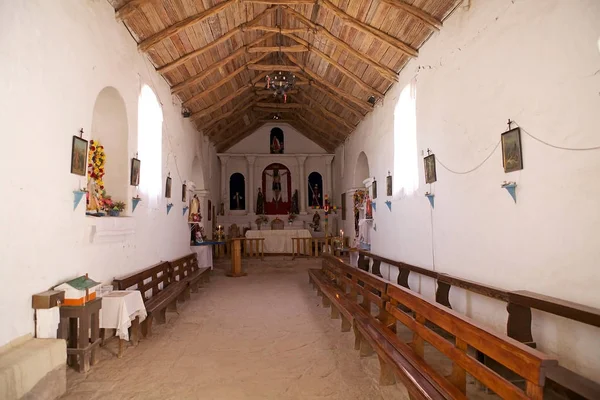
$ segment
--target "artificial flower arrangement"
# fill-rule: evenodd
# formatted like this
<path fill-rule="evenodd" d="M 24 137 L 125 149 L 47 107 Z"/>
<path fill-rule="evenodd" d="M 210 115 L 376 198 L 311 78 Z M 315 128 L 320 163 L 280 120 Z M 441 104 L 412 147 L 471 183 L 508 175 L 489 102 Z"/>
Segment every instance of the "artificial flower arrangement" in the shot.
<path fill-rule="evenodd" d="M 290 223 L 290 224 L 297 219 L 297 215 L 291 212 L 289 212 L 288 215 L 288 223 Z"/>
<path fill-rule="evenodd" d="M 105 172 L 106 155 L 104 151 L 104 147 L 96 140 L 90 140 L 90 144 L 88 156 L 88 188 L 86 196 L 86 207 L 88 211 L 101 215 L 100 211 L 105 209 L 104 203 L 105 189 L 103 179 Z"/>
<path fill-rule="evenodd" d="M 266 216 L 267 215 L 261 214 L 263 215 L 259 215 L 256 219 L 255 222 L 257 225 L 266 224 L 267 224 L 269 220 L 268 219 Z"/>

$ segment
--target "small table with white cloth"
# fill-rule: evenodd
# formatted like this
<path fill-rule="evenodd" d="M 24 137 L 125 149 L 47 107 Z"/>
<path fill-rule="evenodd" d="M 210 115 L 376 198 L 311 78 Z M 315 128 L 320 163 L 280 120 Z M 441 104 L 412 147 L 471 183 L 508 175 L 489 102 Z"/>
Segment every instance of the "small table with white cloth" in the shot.
<path fill-rule="evenodd" d="M 264 253 L 291 254 L 293 253 L 293 249 L 292 238 L 308 238 L 312 237 L 310 232 L 306 229 L 288 229 L 284 230 L 250 230 L 245 233 L 246 238 L 264 238 Z"/>
<path fill-rule="evenodd" d="M 140 292 L 136 290 L 128 290 L 124 291 L 112 291 L 102 296 L 102 308 L 100 312 L 100 328 L 104 330 L 102 336 L 104 339 L 105 329 L 116 329 L 115 336 L 119 337 L 119 358 L 122 357 L 124 341 L 130 341 L 128 328 L 132 327 L 132 336 L 131 340 L 134 346 L 139 342 L 139 325 L 147 316 L 147 312 Z"/>

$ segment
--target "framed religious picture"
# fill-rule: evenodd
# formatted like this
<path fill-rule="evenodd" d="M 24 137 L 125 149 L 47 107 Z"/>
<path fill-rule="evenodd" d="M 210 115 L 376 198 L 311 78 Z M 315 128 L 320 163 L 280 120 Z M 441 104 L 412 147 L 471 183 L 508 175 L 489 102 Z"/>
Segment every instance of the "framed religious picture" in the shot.
<path fill-rule="evenodd" d="M 210 221 L 212 220 L 211 216 L 212 218 L 212 204 L 210 198 L 208 201 L 208 209 L 207 207 L 208 213 L 208 221 Z"/>
<path fill-rule="evenodd" d="M 502 152 L 503 166 L 506 174 L 507 173 L 523 169 L 522 151 L 520 133 L 520 128 L 516 128 L 503 133 L 501 137 Z"/>
<path fill-rule="evenodd" d="M 140 170 L 141 164 L 140 160 L 136 158 L 132 158 L 131 161 L 131 166 L 130 185 L 133 186 L 137 186 L 139 185 L 140 175 Z"/>
<path fill-rule="evenodd" d="M 77 136 L 73 136 L 72 143 L 71 168 L 71 173 L 83 176 L 85 176 L 87 171 L 87 153 L 88 141 L 82 138 Z"/>
<path fill-rule="evenodd" d="M 342 216 L 342 220 L 346 220 L 346 193 L 342 193 L 341 196 L 341 200 Z"/>
<path fill-rule="evenodd" d="M 182 202 L 187 202 L 187 185 L 184 183 L 182 186 Z"/>
<path fill-rule="evenodd" d="M 377 199 L 377 181 L 375 180 L 373 180 L 372 185 L 372 194 L 373 200 Z"/>
<path fill-rule="evenodd" d="M 165 193 L 165 197 L 167 198 L 171 198 L 171 191 L 172 183 L 172 179 L 171 177 L 167 177 L 166 182 Z"/>
<path fill-rule="evenodd" d="M 424 158 L 424 166 L 425 178 L 425 182 L 429 184 L 437 181 L 436 168 L 435 160 L 435 156 L 436 155 L 432 154 Z"/>
<path fill-rule="evenodd" d="M 392 196 L 392 176 L 390 175 L 389 174 L 386 178 L 386 195 L 388 196 Z"/>

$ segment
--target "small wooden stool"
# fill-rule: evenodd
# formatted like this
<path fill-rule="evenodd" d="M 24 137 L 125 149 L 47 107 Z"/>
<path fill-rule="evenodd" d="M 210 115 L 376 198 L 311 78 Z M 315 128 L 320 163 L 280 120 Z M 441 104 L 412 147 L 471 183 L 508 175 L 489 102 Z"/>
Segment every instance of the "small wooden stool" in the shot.
<path fill-rule="evenodd" d="M 67 340 L 67 352 L 68 358 L 67 363 L 71 366 L 76 368 L 78 372 L 87 372 L 91 366 L 97 364 L 96 351 L 101 341 L 99 335 L 99 314 L 102 304 L 102 299 L 98 298 L 80 306 L 64 306 L 60 307 L 60 320 L 58 332 L 58 337 Z"/>

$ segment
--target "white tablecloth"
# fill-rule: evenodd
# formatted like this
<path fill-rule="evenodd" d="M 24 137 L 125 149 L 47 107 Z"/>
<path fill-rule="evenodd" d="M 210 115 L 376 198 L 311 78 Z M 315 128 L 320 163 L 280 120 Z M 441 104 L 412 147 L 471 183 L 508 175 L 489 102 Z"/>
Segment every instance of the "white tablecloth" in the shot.
<path fill-rule="evenodd" d="M 138 316 L 141 323 L 146 318 L 147 314 L 140 291 L 134 290 L 131 291 L 113 291 L 102 296 L 102 307 L 100 313 L 100 328 L 111 329 L 116 329 L 116 336 L 124 340 L 129 340 L 128 328 L 131 326 L 131 322 Z"/>
<path fill-rule="evenodd" d="M 311 236 L 310 232 L 305 229 L 290 230 L 250 230 L 246 232 L 246 238 L 265 238 L 264 245 L 264 253 L 284 253 L 291 254 L 293 251 L 292 238 L 296 237 L 305 238 L 310 238 Z"/>
<path fill-rule="evenodd" d="M 200 268 L 207 267 L 213 268 L 213 250 L 212 245 L 194 245 L 196 246 L 191 246 L 192 250 L 197 254 L 198 264 Z"/>

